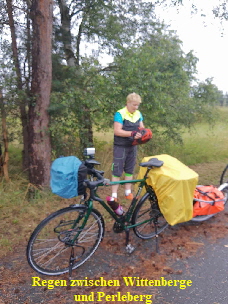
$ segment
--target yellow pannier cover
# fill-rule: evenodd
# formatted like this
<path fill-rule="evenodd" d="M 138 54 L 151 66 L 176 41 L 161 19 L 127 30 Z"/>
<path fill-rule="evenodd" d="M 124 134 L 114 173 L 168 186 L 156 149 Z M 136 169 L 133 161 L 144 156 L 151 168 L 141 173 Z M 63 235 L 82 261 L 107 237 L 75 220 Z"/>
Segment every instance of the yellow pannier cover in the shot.
<path fill-rule="evenodd" d="M 149 172 L 148 176 L 147 183 L 153 187 L 157 196 L 160 209 L 166 220 L 170 225 L 173 225 L 191 220 L 193 216 L 193 203 L 194 191 L 198 182 L 198 174 L 175 158 L 168 155 L 164 154 L 160 155 L 145 157 L 143 158 L 142 162 L 147 162 L 152 158 L 156 158 L 164 162 L 163 166 L 159 168 L 154 168 Z M 141 167 L 137 178 L 141 179 L 144 175 L 147 169 L 148 168 Z"/>

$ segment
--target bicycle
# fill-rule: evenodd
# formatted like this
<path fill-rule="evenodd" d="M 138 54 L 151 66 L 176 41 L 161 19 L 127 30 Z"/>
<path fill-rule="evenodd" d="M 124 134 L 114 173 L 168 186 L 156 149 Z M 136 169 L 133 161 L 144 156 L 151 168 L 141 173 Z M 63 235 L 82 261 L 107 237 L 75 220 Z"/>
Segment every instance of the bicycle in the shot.
<path fill-rule="evenodd" d="M 135 248 L 130 244 L 129 233 L 131 228 L 136 236 L 142 239 L 149 239 L 155 237 L 156 241 L 156 250 L 158 253 L 158 235 L 169 226 L 160 210 L 157 197 L 153 188 L 146 182 L 148 174 L 153 168 L 160 168 L 164 163 L 156 158 L 152 158 L 147 162 L 140 163 L 139 165 L 147 168 L 145 175 L 142 179 L 131 180 L 131 183 L 139 183 L 136 194 L 125 213 L 121 216 L 116 215 L 109 205 L 98 196 L 97 191 L 101 186 L 110 186 L 114 184 L 122 184 L 129 183 L 129 181 L 124 181 L 112 182 L 104 177 L 104 171 L 100 171 L 94 168 L 95 166 L 101 164 L 92 157 L 84 162 L 88 169 L 88 174 L 91 178 L 84 181 L 84 185 L 89 191 L 89 198 L 85 197 L 81 200 L 80 204 L 76 204 L 59 210 L 51 214 L 36 227 L 29 240 L 27 248 L 27 259 L 30 266 L 39 273 L 46 275 L 60 275 L 68 272 L 71 278 L 72 271 L 86 262 L 96 251 L 104 236 L 104 232 L 105 226 L 104 219 L 100 212 L 94 208 L 93 203 L 96 200 L 110 215 L 115 220 L 113 228 L 115 233 L 126 232 L 126 249 L 128 253 L 132 253 Z M 224 204 L 226 204 L 228 199 L 228 183 L 222 183 L 218 189 L 224 193 L 225 197 Z M 205 221 L 216 214 L 211 214 L 204 216 L 198 216 L 192 219 L 194 221 Z M 140 198 L 143 187 L 145 187 L 146 193 Z"/>
<path fill-rule="evenodd" d="M 121 216 L 116 215 L 109 205 L 98 196 L 97 191 L 100 186 L 110 186 L 114 184 L 123 184 L 130 181 L 124 181 L 112 182 L 104 177 L 104 171 L 100 171 L 94 168 L 99 163 L 92 157 L 85 161 L 90 179 L 85 180 L 84 184 L 89 190 L 89 199 L 86 198 L 78 204 L 72 205 L 66 208 L 61 209 L 51 214 L 36 227 L 29 240 L 27 247 L 27 259 L 30 266 L 39 273 L 46 275 L 60 275 L 68 272 L 71 278 L 72 271 L 86 262 L 94 253 L 103 239 L 105 226 L 104 219 L 100 212 L 94 208 L 93 203 L 95 201 L 99 202 L 115 221 L 113 228 L 115 233 L 126 232 L 126 250 L 129 254 L 134 251 L 134 247 L 130 243 L 129 232 L 132 228 L 136 236 L 142 239 L 148 239 L 156 237 L 156 250 L 158 251 L 157 236 L 169 226 L 159 209 L 157 197 L 152 187 L 148 185 L 146 181 L 149 171 L 162 166 L 164 162 L 152 157 L 148 162 L 142 163 L 139 165 L 147 168 L 144 178 L 132 180 L 131 183 L 139 183 L 137 192 L 125 213 Z M 140 198 L 143 187 L 146 189 L 146 193 Z"/>

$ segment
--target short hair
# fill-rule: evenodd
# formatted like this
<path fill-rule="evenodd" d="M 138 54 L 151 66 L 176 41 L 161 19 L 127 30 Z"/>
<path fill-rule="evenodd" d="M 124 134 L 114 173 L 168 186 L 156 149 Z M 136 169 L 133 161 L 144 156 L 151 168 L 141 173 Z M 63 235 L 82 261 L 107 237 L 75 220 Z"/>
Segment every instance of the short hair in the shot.
<path fill-rule="evenodd" d="M 134 93 L 130 93 L 127 97 L 126 99 L 127 103 L 130 102 L 136 102 L 141 103 L 142 101 L 140 95 L 137 94 L 133 92 Z"/>

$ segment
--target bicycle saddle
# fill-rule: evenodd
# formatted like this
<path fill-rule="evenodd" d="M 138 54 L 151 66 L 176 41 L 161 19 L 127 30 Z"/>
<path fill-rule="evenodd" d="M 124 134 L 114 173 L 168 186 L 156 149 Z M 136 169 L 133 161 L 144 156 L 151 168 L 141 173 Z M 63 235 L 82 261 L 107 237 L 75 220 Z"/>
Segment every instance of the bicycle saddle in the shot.
<path fill-rule="evenodd" d="M 148 162 L 144 162 L 139 164 L 139 166 L 144 167 L 157 167 L 157 168 L 161 167 L 164 163 L 164 162 L 159 160 L 156 158 L 151 158 Z"/>

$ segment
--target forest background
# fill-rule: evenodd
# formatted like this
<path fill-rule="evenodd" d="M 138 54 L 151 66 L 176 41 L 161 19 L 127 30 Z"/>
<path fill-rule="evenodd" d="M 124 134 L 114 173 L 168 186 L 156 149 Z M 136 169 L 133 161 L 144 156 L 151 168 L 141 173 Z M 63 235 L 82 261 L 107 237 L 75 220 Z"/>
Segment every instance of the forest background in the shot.
<path fill-rule="evenodd" d="M 185 5 L 180 1 L 106 1 L 96 0 L 68 1 L 64 0 L 50 1 L 19 1 L 7 0 L 0 3 L 1 16 L 0 93 L 2 132 L 1 169 L 4 182 L 14 180 L 13 164 L 17 158 L 18 169 L 23 178 L 36 187 L 45 187 L 49 185 L 51 160 L 61 155 L 75 155 L 82 159 L 82 152 L 85 147 L 95 146 L 103 167 L 110 176 L 113 132 L 112 131 L 113 115 L 116 110 L 124 106 L 126 97 L 131 92 L 136 92 L 141 95 L 143 101 L 140 107 L 144 117 L 146 126 L 152 129 L 154 135 L 153 140 L 146 145 L 139 147 L 139 159 L 146 155 L 169 153 L 181 159 L 187 164 L 193 164 L 202 161 L 199 156 L 206 157 L 200 144 L 198 153 L 185 152 L 184 140 L 188 137 L 188 145 L 201 122 L 201 133 L 210 134 L 217 118 L 225 115 L 228 97 L 213 84 L 213 79 L 207 79 L 203 82 L 197 82 L 197 59 L 192 51 L 186 54 L 182 49 L 182 43 L 174 31 L 169 30 L 169 26 L 159 21 L 154 13 L 157 5 Z M 213 13 L 222 20 L 227 18 L 226 2 L 220 1 Z M 111 63 L 107 63 L 106 56 L 113 59 Z"/>
<path fill-rule="evenodd" d="M 2 134 L 1 143 L 1 200 L 0 204 L 2 237 L 0 242 L 4 253 L 30 233 L 37 222 L 55 208 L 68 203 L 50 195 L 50 191 L 41 191 L 49 185 L 51 161 L 61 155 L 75 155 L 82 159 L 84 147 L 96 146 L 96 159 L 101 162 L 101 169 L 106 171 L 106 177 L 110 177 L 111 172 L 113 131 L 112 126 L 114 112 L 125 105 L 126 96 L 131 92 L 136 92 L 141 95 L 143 101 L 140 108 L 145 120 L 145 125 L 153 130 L 153 139 L 145 145 L 139 147 L 138 162 L 145 156 L 166 153 L 176 157 L 185 163 L 199 170 L 202 182 L 217 184 L 220 172 L 227 161 L 227 127 L 228 97 L 213 84 L 213 79 L 207 79 L 203 82 L 197 82 L 197 60 L 192 51 L 186 54 L 182 49 L 182 43 L 174 31 L 170 31 L 168 26 L 157 19 L 155 12 L 156 6 L 164 2 L 168 5 L 178 5 L 183 1 L 156 1 L 128 0 L 124 1 L 88 0 L 73 1 L 67 0 L 42 0 L 22 1 L 5 0 L 0 2 L 1 19 L 0 24 L 0 95 Z M 225 1 L 220 1 L 215 11 L 216 16 L 222 20 L 227 19 L 227 10 Z M 107 65 L 105 58 L 107 54 L 113 61 Z M 30 225 L 22 225 L 27 219 Z M 32 191 L 33 195 L 28 197 Z"/>

